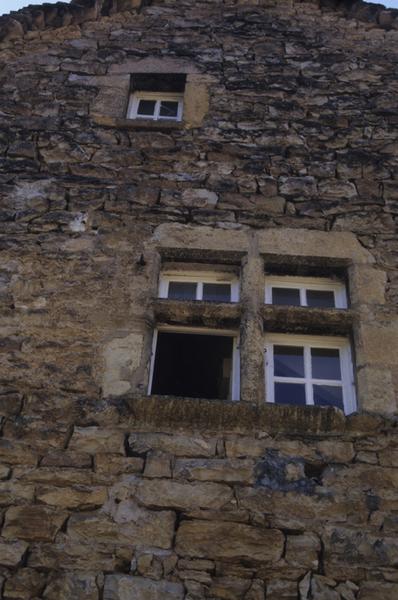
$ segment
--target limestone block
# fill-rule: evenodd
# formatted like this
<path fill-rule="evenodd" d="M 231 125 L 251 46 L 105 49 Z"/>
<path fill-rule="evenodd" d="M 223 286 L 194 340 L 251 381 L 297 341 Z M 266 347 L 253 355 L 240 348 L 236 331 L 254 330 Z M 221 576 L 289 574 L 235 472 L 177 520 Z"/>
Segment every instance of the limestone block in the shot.
<path fill-rule="evenodd" d="M 108 482 L 110 477 L 117 477 L 123 474 L 140 473 L 144 467 L 144 459 L 139 457 L 125 457 L 118 454 L 112 454 L 109 453 L 105 454 L 97 454 L 95 457 L 95 472 L 99 475 L 104 476 L 104 482 Z"/>
<path fill-rule="evenodd" d="M 168 508 L 172 508 L 180 510 L 190 510 L 198 508 L 218 509 L 230 503 L 233 499 L 232 489 L 225 485 L 213 483 L 182 483 L 172 480 L 143 480 L 137 484 L 135 496 L 139 503 L 149 507 Z"/>
<path fill-rule="evenodd" d="M 324 460 L 332 462 L 337 462 L 346 463 L 352 461 L 354 454 L 354 448 L 352 442 L 345 442 L 333 440 L 325 440 L 318 442 L 316 446 L 318 451 Z"/>
<path fill-rule="evenodd" d="M 260 457 L 264 455 L 268 446 L 268 439 L 260 440 L 250 436 L 237 436 L 225 440 L 226 453 L 228 457 L 234 458 L 255 457 Z"/>
<path fill-rule="evenodd" d="M 36 497 L 38 501 L 44 504 L 64 509 L 68 508 L 71 509 L 78 508 L 82 510 L 95 508 L 103 505 L 107 499 L 107 489 L 104 487 L 86 487 L 81 486 L 77 487 L 64 487 L 60 488 L 52 487 L 38 487 L 36 491 Z"/>
<path fill-rule="evenodd" d="M 307 176 L 305 177 L 297 177 L 281 178 L 279 189 L 279 193 L 283 195 L 294 196 L 314 196 L 317 192 L 316 184 L 316 180 L 312 177 Z"/>
<path fill-rule="evenodd" d="M 53 451 L 42 458 L 40 465 L 46 467 L 60 467 L 83 468 L 91 468 L 92 464 L 92 457 L 88 453 L 84 453 L 72 451 Z"/>
<path fill-rule="evenodd" d="M 150 511 L 138 506 L 134 502 L 126 500 L 118 504 L 110 503 L 101 511 L 97 512 L 76 514 L 72 515 L 68 523 L 68 538 L 74 542 L 90 544 L 94 540 L 98 543 L 134 546 L 142 544 L 144 539 L 146 545 L 166 549 L 171 547 L 174 531 L 175 514 L 170 511 Z"/>
<path fill-rule="evenodd" d="M 2 535 L 7 539 L 20 539 L 30 541 L 38 541 L 49 542 L 53 541 L 57 533 L 61 528 L 67 517 L 67 513 L 47 507 L 34 505 L 36 506 L 26 506 L 12 507 L 7 510 Z"/>
<path fill-rule="evenodd" d="M 189 480 L 231 482 L 246 484 L 253 483 L 254 479 L 254 461 L 248 459 L 244 460 L 235 459 L 179 459 L 175 461 L 174 474 L 175 477 L 187 479 Z"/>
<path fill-rule="evenodd" d="M 288 535 L 286 543 L 286 560 L 289 565 L 295 567 L 316 570 L 318 567 L 318 557 L 321 547 L 320 539 L 317 535 L 310 533 L 302 535 Z"/>
<path fill-rule="evenodd" d="M 368 569 L 376 567 L 387 567 L 395 563 L 398 559 L 398 540 L 394 537 L 379 535 L 374 531 L 358 530 L 358 529 L 327 526 L 323 535 L 325 564 L 327 566 L 326 573 L 337 567 L 347 565 L 359 567 L 365 565 Z"/>
<path fill-rule="evenodd" d="M 95 574 L 91 573 L 74 573 L 63 573 L 57 574 L 56 578 L 48 584 L 44 591 L 43 598 L 46 600 L 99 600 L 99 592 Z"/>
<path fill-rule="evenodd" d="M 177 531 L 176 544 L 176 550 L 179 555 L 222 560 L 226 559 L 253 560 L 260 562 L 276 562 L 282 555 L 284 544 L 284 536 L 279 530 L 271 529 L 265 529 L 237 523 L 196 521 L 183 521 Z"/>
<path fill-rule="evenodd" d="M 156 581 L 141 577 L 133 577 L 125 575 L 106 575 L 103 600 L 183 600 L 184 596 L 184 586 L 180 583 L 176 583 L 165 581 Z"/>
<path fill-rule="evenodd" d="M 140 365 L 143 346 L 143 335 L 138 333 L 132 333 L 125 337 L 118 337 L 106 343 L 103 350 L 104 368 L 102 379 L 103 392 L 104 396 L 115 396 L 123 394 L 130 390 L 131 386 L 131 379 L 134 371 Z"/>
<path fill-rule="evenodd" d="M 32 501 L 34 497 L 34 486 L 20 482 L 16 482 L 9 480 L 11 481 L 0 481 L 0 506 L 6 506 L 19 503 L 23 503 Z"/>
<path fill-rule="evenodd" d="M 176 456 L 197 457 L 210 457 L 215 455 L 216 451 L 217 438 L 207 438 L 196 435 L 186 435 L 178 433 L 173 434 L 153 433 L 138 433 L 132 433 L 129 437 L 129 446 L 131 450 L 137 453 L 145 453 L 151 450 L 155 450 L 171 454 Z"/>
<path fill-rule="evenodd" d="M 158 452 L 150 452 L 147 456 L 145 463 L 144 477 L 152 478 L 167 477 L 167 478 L 171 477 L 171 459 L 169 455 Z"/>
<path fill-rule="evenodd" d="M 357 376 L 358 399 L 360 402 L 360 409 L 366 411 L 384 414 L 392 414 L 396 412 L 397 408 L 397 404 L 396 393 L 394 387 L 391 370 L 387 368 L 374 368 L 368 366 L 358 369 Z"/>
<path fill-rule="evenodd" d="M 71 439 L 69 443 L 68 450 L 80 452 L 85 452 L 90 454 L 107 453 L 125 454 L 124 449 L 124 436 L 123 431 L 111 429 L 106 429 L 94 426 L 89 427 L 75 427 Z"/>
<path fill-rule="evenodd" d="M 132 555 L 132 549 L 127 546 L 114 546 L 113 544 L 98 546 L 94 537 L 91 541 L 90 545 L 75 542 L 71 543 L 65 536 L 58 534 L 57 543 L 43 543 L 31 545 L 28 560 L 28 566 L 35 568 L 59 570 L 61 564 L 64 570 L 83 571 L 106 571 L 110 572 L 115 571 L 120 571 L 126 568 L 130 563 Z"/>
<path fill-rule="evenodd" d="M 0 539 L 0 565 L 7 567 L 16 567 L 20 562 L 28 547 L 28 544 L 24 541 L 19 540 L 15 541 L 11 541 Z"/>
<path fill-rule="evenodd" d="M 200 127 L 205 117 L 209 110 L 209 98 L 208 87 L 205 83 L 195 80 L 195 76 L 191 76 L 187 78 L 184 96 L 184 112 L 183 116 L 185 125 L 188 128 Z"/>
<path fill-rule="evenodd" d="M 361 583 L 360 588 L 359 595 L 357 596 L 358 600 L 381 600 L 381 598 L 392 599 L 398 596 L 398 583 L 390 583 L 382 581 L 369 581 Z"/>
<path fill-rule="evenodd" d="M 281 579 L 273 579 L 267 583 L 267 600 L 297 600 L 297 581 L 289 581 Z"/>
<path fill-rule="evenodd" d="M 22 568 L 10 577 L 5 583 L 3 594 L 4 599 L 30 600 L 32 597 L 39 596 L 45 584 L 46 578 L 46 574 L 42 573 L 30 568 Z"/>
<path fill-rule="evenodd" d="M 350 300 L 353 305 L 362 303 L 373 304 L 385 304 L 385 292 L 387 276 L 385 271 L 367 266 L 360 265 L 360 266 L 355 265 L 349 269 L 349 282 Z"/>
<path fill-rule="evenodd" d="M 217 203 L 218 199 L 218 195 L 214 192 L 206 189 L 199 188 L 197 189 L 188 189 L 183 191 L 182 197 L 182 201 L 184 205 L 192 207 L 197 207 L 201 208 L 210 207 L 214 207 Z"/>

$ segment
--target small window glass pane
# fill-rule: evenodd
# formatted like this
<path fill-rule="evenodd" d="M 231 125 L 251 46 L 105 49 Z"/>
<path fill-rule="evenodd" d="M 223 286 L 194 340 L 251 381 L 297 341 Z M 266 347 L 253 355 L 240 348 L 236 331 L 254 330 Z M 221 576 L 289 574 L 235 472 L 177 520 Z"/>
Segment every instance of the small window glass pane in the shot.
<path fill-rule="evenodd" d="M 275 382 L 275 403 L 279 404 L 300 405 L 306 405 L 305 384 L 283 383 Z"/>
<path fill-rule="evenodd" d="M 196 283 L 182 282 L 169 282 L 168 296 L 170 299 L 189 300 L 196 300 L 196 291 L 197 285 Z"/>
<path fill-rule="evenodd" d="M 160 117 L 167 118 L 176 118 L 178 114 L 178 102 L 176 101 L 162 101 L 160 107 L 160 111 L 159 113 Z"/>
<path fill-rule="evenodd" d="M 152 116 L 154 115 L 156 102 L 155 100 L 140 100 L 139 102 L 137 111 L 137 115 L 144 116 Z"/>
<path fill-rule="evenodd" d="M 304 377 L 304 360 L 303 349 L 302 347 L 280 346 L 274 346 L 274 372 L 275 376 L 286 377 Z"/>
<path fill-rule="evenodd" d="M 314 290 L 306 290 L 307 298 L 307 303 L 309 307 L 331 308 L 335 307 L 334 295 L 334 291 Z"/>
<path fill-rule="evenodd" d="M 341 380 L 340 353 L 338 349 L 318 348 L 311 348 L 312 368 L 312 376 L 314 379 L 318 379 Z"/>
<path fill-rule="evenodd" d="M 272 287 L 272 303 L 274 304 L 281 305 L 300 306 L 300 290 L 296 289 Z"/>
<path fill-rule="evenodd" d="M 231 302 L 231 288 L 230 284 L 221 284 L 205 283 L 203 286 L 203 300 L 210 301 L 227 302 Z"/>
<path fill-rule="evenodd" d="M 314 404 L 318 406 L 335 406 L 343 410 L 344 409 L 343 396 L 342 388 L 339 386 L 313 385 L 314 397 Z"/>

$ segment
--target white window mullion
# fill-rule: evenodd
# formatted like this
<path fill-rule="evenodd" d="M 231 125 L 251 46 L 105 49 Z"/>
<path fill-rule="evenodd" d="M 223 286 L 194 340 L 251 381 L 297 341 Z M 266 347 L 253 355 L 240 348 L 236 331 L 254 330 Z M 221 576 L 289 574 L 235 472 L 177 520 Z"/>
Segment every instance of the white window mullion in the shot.
<path fill-rule="evenodd" d="M 203 300 L 203 281 L 199 281 L 198 283 L 197 281 L 196 295 L 196 299 L 199 300 Z"/>
<path fill-rule="evenodd" d="M 156 100 L 155 107 L 154 116 L 154 120 L 158 120 L 159 118 L 160 108 L 161 102 L 160 100 Z"/>
<path fill-rule="evenodd" d="M 307 300 L 306 289 L 304 288 L 300 288 L 300 305 L 303 306 L 307 306 Z"/>
<path fill-rule="evenodd" d="M 306 405 L 313 405 L 314 403 L 313 395 L 312 376 L 311 351 L 311 346 L 304 346 L 304 366 L 305 376 L 306 398 Z"/>
<path fill-rule="evenodd" d="M 271 403 L 275 403 L 274 390 L 274 384 L 275 380 L 274 373 L 274 359 L 273 344 L 267 344 L 265 348 L 265 364 L 266 390 L 266 401 Z"/>

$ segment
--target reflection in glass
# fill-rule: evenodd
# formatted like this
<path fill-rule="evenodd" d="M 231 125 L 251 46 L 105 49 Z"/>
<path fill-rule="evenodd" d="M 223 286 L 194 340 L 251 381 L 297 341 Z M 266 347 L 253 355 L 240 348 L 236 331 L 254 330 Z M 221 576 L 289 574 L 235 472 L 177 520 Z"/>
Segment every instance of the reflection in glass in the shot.
<path fill-rule="evenodd" d="M 342 387 L 338 386 L 316 385 L 313 386 L 314 398 L 314 404 L 318 406 L 334 406 L 339 408 L 343 410 L 344 408 Z"/>
<path fill-rule="evenodd" d="M 203 300 L 207 301 L 230 302 L 231 300 L 231 288 L 230 284 L 226 284 L 205 283 L 203 286 Z"/>
<path fill-rule="evenodd" d="M 304 377 L 304 364 L 303 347 L 282 346 L 275 345 L 274 350 L 274 375 L 282 377 Z"/>
<path fill-rule="evenodd" d="M 311 348 L 312 376 L 314 379 L 318 379 L 341 380 L 340 354 L 338 349 L 322 348 Z"/>
<path fill-rule="evenodd" d="M 162 101 L 160 106 L 160 110 L 159 115 L 164 118 L 176 118 L 178 114 L 178 102 L 176 101 Z"/>
<path fill-rule="evenodd" d="M 182 282 L 170 282 L 168 290 L 168 298 L 172 299 L 187 300 L 196 300 L 196 291 L 197 285 L 196 283 Z"/>
<path fill-rule="evenodd" d="M 272 290 L 272 303 L 274 304 L 281 305 L 300 306 L 300 289 L 283 288 L 273 287 Z"/>
<path fill-rule="evenodd" d="M 312 290 L 306 290 L 307 298 L 307 303 L 309 307 L 331 308 L 335 307 L 334 295 L 334 291 Z"/>
<path fill-rule="evenodd" d="M 304 384 L 287 383 L 283 383 L 275 382 L 275 403 L 279 404 L 302 405 L 306 404 L 305 388 Z"/>
<path fill-rule="evenodd" d="M 144 116 L 153 116 L 154 114 L 155 109 L 156 101 L 152 100 L 140 100 L 138 106 L 137 115 Z"/>

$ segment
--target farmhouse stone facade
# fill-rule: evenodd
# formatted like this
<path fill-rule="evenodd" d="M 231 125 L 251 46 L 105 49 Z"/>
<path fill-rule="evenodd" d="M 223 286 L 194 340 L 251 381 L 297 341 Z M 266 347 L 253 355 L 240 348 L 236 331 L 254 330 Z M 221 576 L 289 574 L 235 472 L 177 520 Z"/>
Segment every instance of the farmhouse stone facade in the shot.
<path fill-rule="evenodd" d="M 273 0 L 82 0 L 32 7 L 0 18 L 0 252 L 0 402 L 1 424 L 0 453 L 0 598 L 22 600 L 383 600 L 398 598 L 398 440 L 396 429 L 398 378 L 398 177 L 397 95 L 398 11 L 360 2 Z M 264 372 L 264 337 L 269 332 L 300 336 L 338 336 L 351 341 L 356 410 L 269 403 Z M 155 331 L 236 332 L 240 360 L 233 365 L 239 401 L 151 394 Z M 343 281 L 350 300 L 347 309 L 264 304 L 264 273 L 331 278 Z M 231 303 L 158 298 L 159 277 L 167 270 L 224 273 L 239 280 L 239 300 Z M 165 76 L 183 84 L 183 119 L 161 121 L 127 118 L 130 94 L 136 81 L 161 81 Z"/>

